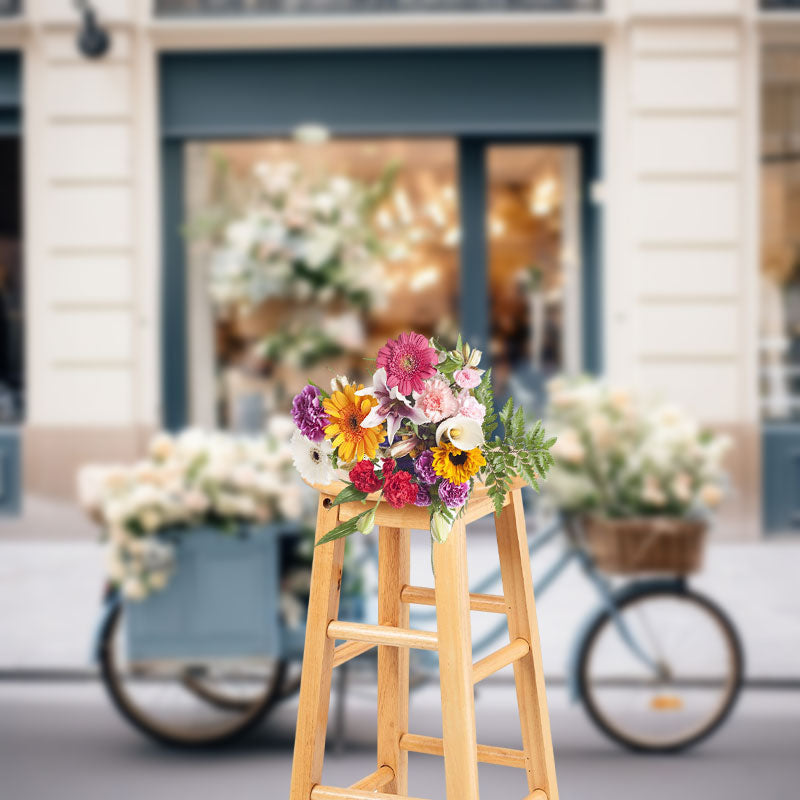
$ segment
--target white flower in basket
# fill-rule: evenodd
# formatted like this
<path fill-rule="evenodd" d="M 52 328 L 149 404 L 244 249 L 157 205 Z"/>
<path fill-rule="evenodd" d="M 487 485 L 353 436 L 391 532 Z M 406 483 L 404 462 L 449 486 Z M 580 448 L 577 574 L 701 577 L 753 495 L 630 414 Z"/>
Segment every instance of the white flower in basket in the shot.
<path fill-rule="evenodd" d="M 609 387 L 599 381 L 558 379 L 551 387 L 548 425 L 559 438 L 551 450 L 557 461 L 545 490 L 559 509 L 582 518 L 585 541 L 599 567 L 615 572 L 650 571 L 690 572 L 700 566 L 706 518 L 722 501 L 725 476 L 721 462 L 730 445 L 728 439 L 700 430 L 695 420 L 673 405 L 663 404 L 629 390 Z"/>
<path fill-rule="evenodd" d="M 263 437 L 244 438 L 189 429 L 176 436 L 161 432 L 151 440 L 147 458 L 129 466 L 88 466 L 78 476 L 79 497 L 86 511 L 106 528 L 109 552 L 106 559 L 108 579 L 130 600 L 142 599 L 165 586 L 173 569 L 173 548 L 159 536 L 165 530 L 214 526 L 229 527 L 243 523 L 262 523 L 275 519 L 298 519 L 302 512 L 302 502 L 287 440 L 277 438 L 274 432 L 287 432 L 288 426 L 276 421 L 270 433 Z"/>

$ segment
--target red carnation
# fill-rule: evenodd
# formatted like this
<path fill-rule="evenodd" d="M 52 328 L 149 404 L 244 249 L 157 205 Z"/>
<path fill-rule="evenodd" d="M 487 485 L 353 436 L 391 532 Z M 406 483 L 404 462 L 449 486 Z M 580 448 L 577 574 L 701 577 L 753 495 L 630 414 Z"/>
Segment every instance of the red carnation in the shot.
<path fill-rule="evenodd" d="M 373 463 L 365 458 L 356 464 L 349 472 L 349 478 L 358 490 L 366 493 L 370 493 L 381 488 L 382 484 L 382 480 L 375 472 Z"/>
<path fill-rule="evenodd" d="M 396 461 L 392 458 L 388 458 L 383 460 L 382 465 L 382 474 L 384 478 L 388 478 L 395 470 L 396 466 Z"/>
<path fill-rule="evenodd" d="M 412 477 L 410 473 L 402 470 L 391 475 L 386 481 L 383 496 L 392 507 L 398 509 L 408 504 L 413 504 L 417 496 L 417 488 L 416 484 L 412 482 Z"/>

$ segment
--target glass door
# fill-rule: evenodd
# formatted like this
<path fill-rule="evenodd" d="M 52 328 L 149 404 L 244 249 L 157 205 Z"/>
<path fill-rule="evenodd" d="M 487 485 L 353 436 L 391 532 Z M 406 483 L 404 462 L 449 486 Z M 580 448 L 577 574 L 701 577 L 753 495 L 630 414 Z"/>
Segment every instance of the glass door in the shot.
<path fill-rule="evenodd" d="M 484 151 L 485 189 L 485 221 L 488 321 L 488 342 L 497 396 L 502 399 L 512 394 L 531 409 L 543 403 L 546 380 L 560 373 L 575 374 L 582 368 L 581 358 L 580 167 L 578 146 L 527 144 L 489 144 Z"/>
<path fill-rule="evenodd" d="M 460 144 L 461 225 L 464 231 L 461 251 L 463 291 L 461 324 L 469 338 L 488 354 L 493 370 L 496 396 L 501 403 L 511 394 L 533 411 L 543 403 L 546 380 L 559 373 L 576 373 L 585 367 L 582 334 L 584 309 L 582 280 L 581 245 L 583 241 L 581 159 L 579 144 L 542 144 L 465 139 Z"/>
<path fill-rule="evenodd" d="M 761 194 L 762 198 L 760 286 L 759 390 L 763 427 L 763 511 L 765 532 L 779 534 L 800 532 L 800 495 L 797 490 L 800 479 L 800 46 L 765 47 L 762 63 Z"/>

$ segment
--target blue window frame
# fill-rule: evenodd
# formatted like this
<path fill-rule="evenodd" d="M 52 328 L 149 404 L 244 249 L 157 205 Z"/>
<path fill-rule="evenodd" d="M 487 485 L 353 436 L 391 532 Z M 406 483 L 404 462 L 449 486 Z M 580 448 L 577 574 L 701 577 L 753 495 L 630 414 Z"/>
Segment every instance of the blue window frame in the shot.
<path fill-rule="evenodd" d="M 162 378 L 163 424 L 172 429 L 186 424 L 188 403 L 186 283 L 183 242 L 180 231 L 185 219 L 183 145 L 192 139 L 247 138 L 290 135 L 297 126 L 311 122 L 323 125 L 335 136 L 450 136 L 459 141 L 462 220 L 462 282 L 474 290 L 462 293 L 462 328 L 473 341 L 484 342 L 489 323 L 485 287 L 483 159 L 487 143 L 509 141 L 576 144 L 580 147 L 583 168 L 584 366 L 593 371 L 601 368 L 600 309 L 600 210 L 588 201 L 588 186 L 600 175 L 601 100 L 601 56 L 594 47 L 543 47 L 535 48 L 482 48 L 420 49 L 164 54 L 160 64 L 164 226 L 163 233 Z"/>
<path fill-rule="evenodd" d="M 21 265 L 19 250 L 21 228 L 20 215 L 22 203 L 20 181 L 21 89 L 21 61 L 18 53 L 0 51 L 0 176 L 5 193 L 0 210 L 0 286 L 0 516 L 18 513 L 21 507 L 22 482 L 21 475 L 21 441 L 19 424 L 22 418 L 24 398 L 24 371 L 22 363 L 22 324 L 20 320 L 23 307 Z"/>

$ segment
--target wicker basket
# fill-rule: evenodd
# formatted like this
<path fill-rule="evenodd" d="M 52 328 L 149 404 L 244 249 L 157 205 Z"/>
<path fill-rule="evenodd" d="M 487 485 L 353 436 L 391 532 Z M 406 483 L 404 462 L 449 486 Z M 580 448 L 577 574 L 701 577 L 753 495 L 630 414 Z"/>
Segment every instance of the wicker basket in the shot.
<path fill-rule="evenodd" d="M 597 566 L 602 570 L 614 573 L 659 572 L 686 574 L 697 571 L 701 568 L 707 524 L 703 521 L 664 517 L 646 518 L 612 519 L 596 516 L 587 516 L 583 522 L 586 546 Z"/>

